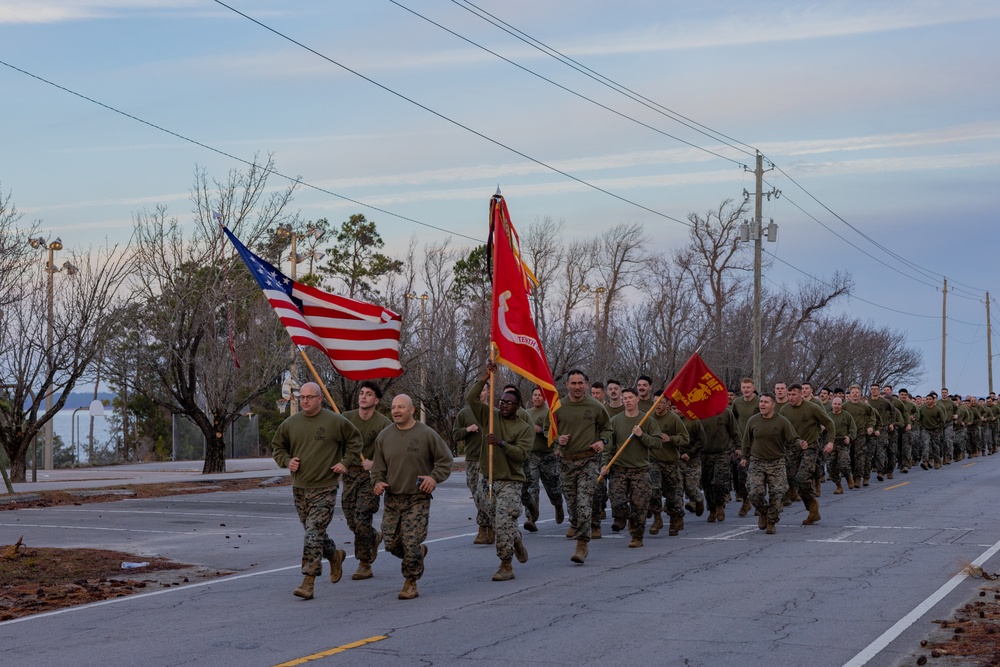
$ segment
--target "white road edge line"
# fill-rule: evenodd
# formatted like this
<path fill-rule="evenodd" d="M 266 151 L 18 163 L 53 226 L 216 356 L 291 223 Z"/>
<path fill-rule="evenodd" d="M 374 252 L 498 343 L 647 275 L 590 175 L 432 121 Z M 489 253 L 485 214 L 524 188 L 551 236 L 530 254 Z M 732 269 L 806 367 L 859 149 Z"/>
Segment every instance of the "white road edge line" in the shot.
<path fill-rule="evenodd" d="M 845 667 L 860 667 L 864 665 L 884 649 L 910 626 L 918 620 L 969 576 L 963 572 L 955 575 L 930 596 L 922 602 L 908 614 L 896 623 L 843 666 Z M 981 566 L 1000 550 L 1000 540 L 973 562 L 973 566 Z"/>
<path fill-rule="evenodd" d="M 45 613 L 32 615 L 6 621 L 0 623 L 0 628 L 18 623 L 41 619 L 102 606 L 130 601 L 212 585 L 216 585 L 248 578 L 277 573 L 301 568 L 301 563 L 296 565 L 214 579 L 197 583 L 150 592 L 110 599 L 73 607 L 69 607 Z M 424 544 L 430 544 L 475 536 L 477 533 L 464 533 L 462 534 L 429 540 L 425 540 Z M 353 559 L 354 555 L 347 555 L 345 559 Z M 380 549 L 381 554 L 385 549 Z"/>

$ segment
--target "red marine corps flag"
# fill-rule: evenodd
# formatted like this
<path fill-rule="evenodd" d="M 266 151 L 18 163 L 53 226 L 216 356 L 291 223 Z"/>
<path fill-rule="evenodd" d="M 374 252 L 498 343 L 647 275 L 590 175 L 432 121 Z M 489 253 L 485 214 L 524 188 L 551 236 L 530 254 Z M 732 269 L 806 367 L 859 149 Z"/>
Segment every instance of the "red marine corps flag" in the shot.
<path fill-rule="evenodd" d="M 664 397 L 672 402 L 683 414 L 692 419 L 705 419 L 720 414 L 728 405 L 728 392 L 726 387 L 695 352 L 686 363 L 664 391 Z"/>
<path fill-rule="evenodd" d="M 531 314 L 528 298 L 532 283 L 536 282 L 534 276 L 521 259 L 518 235 L 511 222 L 506 204 L 498 189 L 490 204 L 491 227 L 488 254 L 492 260 L 492 304 L 491 345 L 497 356 L 497 361 L 541 388 L 549 410 L 549 441 L 553 440 L 556 433 L 556 422 L 554 414 L 560 405 L 558 392 Z"/>

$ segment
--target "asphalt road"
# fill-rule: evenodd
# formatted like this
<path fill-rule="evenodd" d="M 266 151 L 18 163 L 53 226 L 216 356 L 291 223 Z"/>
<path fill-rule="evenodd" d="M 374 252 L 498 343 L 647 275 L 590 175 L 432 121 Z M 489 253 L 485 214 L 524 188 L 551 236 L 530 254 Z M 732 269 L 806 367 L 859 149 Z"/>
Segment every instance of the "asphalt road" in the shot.
<path fill-rule="evenodd" d="M 515 565 L 516 580 L 494 584 L 490 579 L 498 564 L 493 546 L 472 546 L 475 512 L 461 473 L 456 473 L 434 493 L 426 572 L 416 601 L 396 600 L 402 582 L 398 560 L 383 552 L 374 564 L 375 578 L 359 582 L 349 580 L 357 561 L 345 561 L 345 577 L 337 586 L 317 579 L 317 599 L 303 602 L 290 593 L 300 580 L 298 562 L 302 535 L 287 488 L 0 512 L 0 545 L 24 535 L 27 545 L 112 548 L 237 572 L 228 577 L 0 623 L 0 663 L 30 665 L 275 665 L 312 655 L 316 665 L 513 664 L 537 665 L 636 664 L 675 665 L 894 665 L 955 608 L 972 596 L 981 582 L 956 576 L 967 563 L 983 561 L 988 572 L 1000 571 L 1000 515 L 995 508 L 996 489 L 1000 487 L 1000 455 L 909 474 L 835 497 L 832 484 L 824 485 L 819 524 L 800 526 L 806 513 L 800 502 L 786 510 L 774 536 L 765 535 L 752 516 L 740 520 L 731 502 L 726 522 L 710 524 L 689 514 L 681 537 L 647 536 L 643 549 L 633 549 L 604 522 L 605 538 L 591 543 L 590 556 L 582 567 L 569 562 L 573 546 L 546 506 L 537 533 L 524 535 L 530 562 Z M 334 539 L 351 554 L 350 536 L 340 512 L 330 527 Z M 330 651 L 368 639 L 372 642 L 338 652 Z"/>

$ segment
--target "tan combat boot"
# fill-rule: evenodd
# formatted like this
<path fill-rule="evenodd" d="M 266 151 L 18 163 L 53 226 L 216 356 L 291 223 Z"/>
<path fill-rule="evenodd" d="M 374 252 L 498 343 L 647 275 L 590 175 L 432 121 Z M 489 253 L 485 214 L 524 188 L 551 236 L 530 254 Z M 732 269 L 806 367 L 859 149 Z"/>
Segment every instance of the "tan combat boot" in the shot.
<path fill-rule="evenodd" d="M 591 539 L 602 539 L 602 531 L 600 525 L 597 526 L 593 526 L 592 529 Z"/>
<path fill-rule="evenodd" d="M 720 504 L 716 509 L 716 520 L 719 522 L 724 522 L 726 518 L 725 509 L 725 504 Z"/>
<path fill-rule="evenodd" d="M 654 512 L 653 517 L 653 521 L 649 530 L 650 535 L 657 535 L 660 531 L 664 525 L 661 512 Z"/>
<path fill-rule="evenodd" d="M 716 520 L 716 508 L 712 507 L 709 507 L 707 521 L 709 523 L 714 523 Z"/>
<path fill-rule="evenodd" d="M 519 534 L 513 546 L 515 556 L 520 563 L 526 563 L 528 560 L 528 553 Z"/>
<path fill-rule="evenodd" d="M 835 495 L 843 494 L 844 491 L 841 483 L 838 479 L 836 486 L 836 488 L 834 492 Z"/>
<path fill-rule="evenodd" d="M 671 515 L 669 521 L 668 536 L 677 536 L 679 532 L 678 524 L 679 522 L 675 516 Z"/>
<path fill-rule="evenodd" d="M 489 544 L 488 537 L 488 529 L 484 526 L 479 526 L 477 534 L 472 544 L 481 545 Z"/>
<path fill-rule="evenodd" d="M 814 481 L 814 490 L 816 498 L 821 496 L 821 480 L 817 479 L 815 480 Z"/>
<path fill-rule="evenodd" d="M 589 553 L 588 545 L 585 540 L 578 540 L 576 546 L 575 550 L 571 557 L 571 561 L 582 565 Z"/>
<path fill-rule="evenodd" d="M 315 576 L 311 575 L 305 575 L 302 584 L 293 591 L 294 595 L 306 600 L 313 599 L 314 595 L 314 586 Z"/>
<path fill-rule="evenodd" d="M 330 579 L 331 583 L 336 584 L 341 580 L 343 572 L 343 563 L 346 557 L 346 551 L 339 549 L 335 549 L 334 557 L 330 562 L 331 569 L 330 574 Z"/>
<path fill-rule="evenodd" d="M 496 535 L 495 533 L 495 529 L 490 526 L 487 530 L 487 544 L 495 544 L 495 539 Z"/>
<path fill-rule="evenodd" d="M 802 521 L 802 525 L 812 525 L 821 519 L 819 512 L 819 507 L 817 499 L 811 499 L 806 505 L 809 511 L 808 517 Z"/>
<path fill-rule="evenodd" d="M 373 573 L 371 569 L 371 564 L 365 561 L 361 561 L 358 566 L 357 571 L 351 576 L 352 580 L 363 580 L 373 578 Z"/>
<path fill-rule="evenodd" d="M 633 536 L 628 545 L 629 548 L 639 548 L 643 546 L 643 539 L 639 538 Z"/>
<path fill-rule="evenodd" d="M 398 599 L 404 600 L 413 599 L 419 595 L 415 579 L 411 579 L 407 578 L 402 589 L 398 595 Z"/>
<path fill-rule="evenodd" d="M 776 533 L 776 526 L 775 522 L 768 520 L 766 523 L 765 533 L 772 535 Z"/>
<path fill-rule="evenodd" d="M 503 561 L 497 571 L 492 577 L 492 581 L 506 581 L 513 580 L 515 577 L 510 561 Z"/>
<path fill-rule="evenodd" d="M 747 499 L 743 499 L 741 507 L 738 513 L 738 517 L 744 517 L 748 514 L 751 507 L 751 502 Z"/>

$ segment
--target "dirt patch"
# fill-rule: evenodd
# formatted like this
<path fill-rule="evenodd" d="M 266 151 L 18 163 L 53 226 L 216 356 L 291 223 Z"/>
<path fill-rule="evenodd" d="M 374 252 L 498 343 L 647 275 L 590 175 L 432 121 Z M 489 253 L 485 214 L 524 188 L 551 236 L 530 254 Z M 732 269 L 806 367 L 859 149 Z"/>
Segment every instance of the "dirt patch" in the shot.
<path fill-rule="evenodd" d="M 191 581 L 232 574 L 228 572 L 210 571 L 161 558 L 139 557 L 127 553 L 107 550 L 81 549 L 37 548 L 12 545 L 4 548 L 7 557 L 0 556 L 0 581 L 5 582 L 0 589 L 0 622 L 67 607 L 126 596 L 135 593 L 182 585 Z M 141 562 L 148 564 L 136 569 L 122 569 L 122 563 Z"/>
<path fill-rule="evenodd" d="M 8 502 L 0 502 L 0 511 L 66 505 L 77 505 L 107 502 L 138 498 L 147 498 L 204 493 L 240 491 L 261 488 L 263 480 L 258 478 L 200 482 L 179 482 L 121 485 L 110 486 L 100 489 L 86 490 L 87 495 L 75 495 L 69 491 L 56 490 L 22 494 L 24 498 L 16 498 Z M 291 476 L 284 476 L 279 480 L 266 486 L 291 486 Z M 126 496 L 123 491 L 129 492 Z"/>
<path fill-rule="evenodd" d="M 920 649 L 898 663 L 900 665 L 935 665 L 941 667 L 1000 667 L 1000 576 L 984 572 L 979 568 L 971 568 L 970 576 L 988 580 L 970 601 L 955 610 L 950 618 L 931 621 L 939 627 L 932 631 L 927 638 L 920 641 Z"/>

